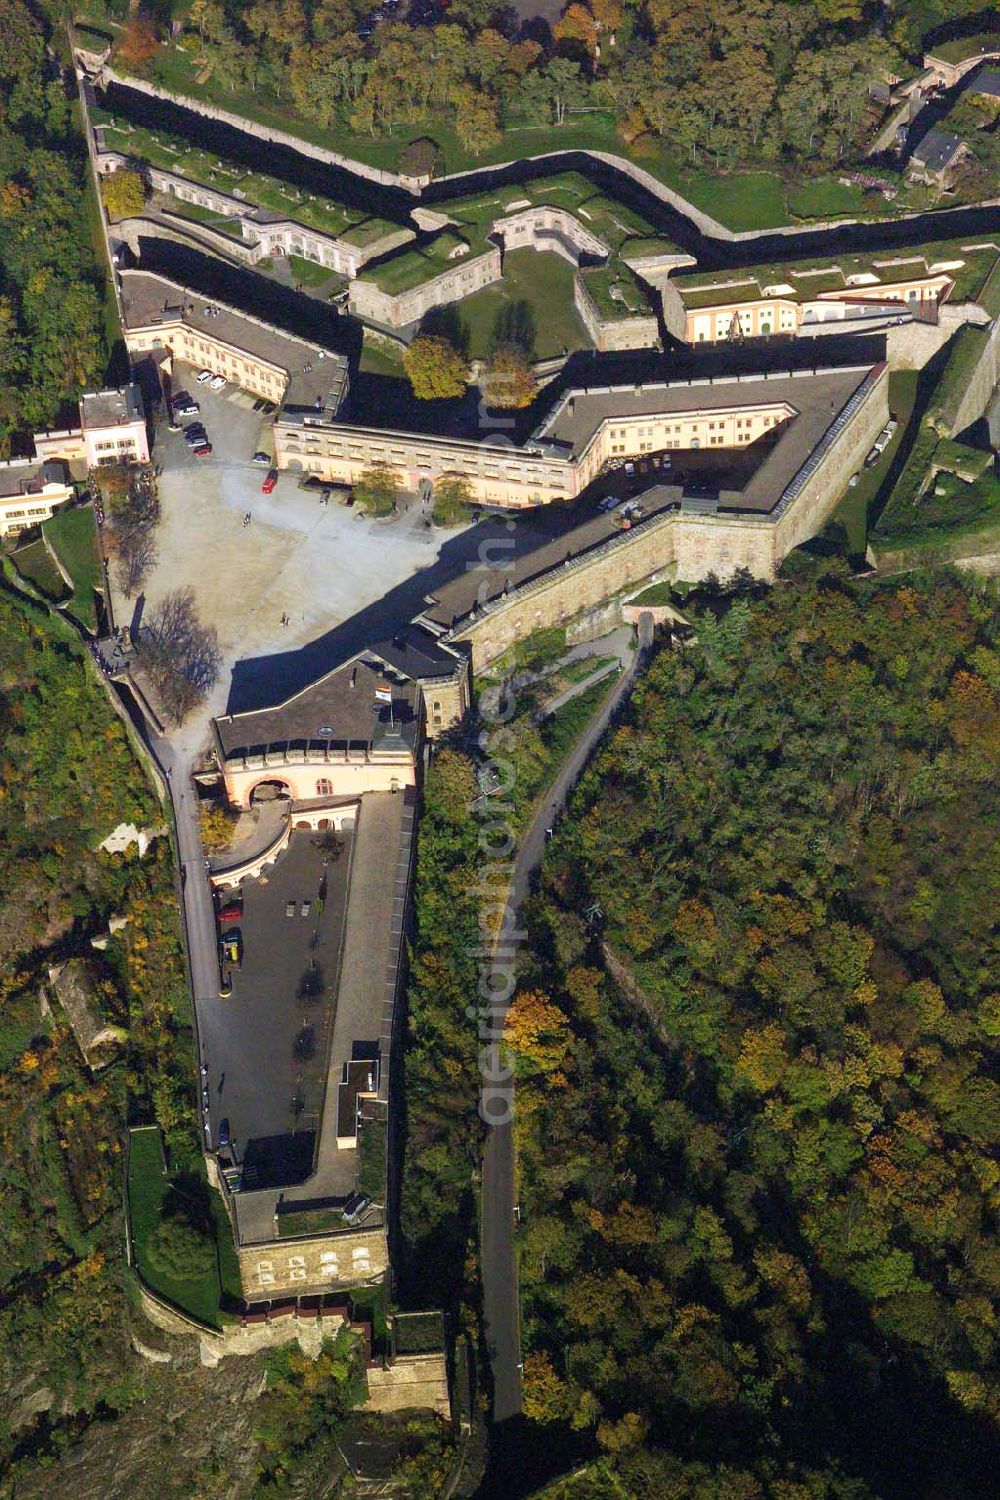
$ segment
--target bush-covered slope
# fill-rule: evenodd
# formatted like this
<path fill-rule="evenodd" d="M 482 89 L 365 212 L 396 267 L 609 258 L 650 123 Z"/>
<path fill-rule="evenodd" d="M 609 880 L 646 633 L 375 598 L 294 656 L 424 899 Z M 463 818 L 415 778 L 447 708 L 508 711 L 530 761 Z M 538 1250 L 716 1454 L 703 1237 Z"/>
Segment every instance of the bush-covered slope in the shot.
<path fill-rule="evenodd" d="M 611 1454 L 663 1443 L 689 1459 L 753 1470 L 751 1486 L 667 1488 L 678 1495 L 841 1495 L 837 1473 L 866 1481 L 879 1496 L 976 1494 L 999 1456 L 998 1297 L 1000 971 L 996 918 L 1000 893 L 1000 638 L 995 598 L 947 575 L 902 586 L 856 584 L 838 576 L 699 619 L 696 645 L 658 654 L 627 715 L 580 786 L 573 814 L 552 849 L 534 912 L 535 963 L 512 1010 L 508 1037 L 517 1056 L 527 1414 L 535 1421 L 593 1429 Z M 778 1481 L 809 1474 L 818 1488 L 782 1489 Z"/>

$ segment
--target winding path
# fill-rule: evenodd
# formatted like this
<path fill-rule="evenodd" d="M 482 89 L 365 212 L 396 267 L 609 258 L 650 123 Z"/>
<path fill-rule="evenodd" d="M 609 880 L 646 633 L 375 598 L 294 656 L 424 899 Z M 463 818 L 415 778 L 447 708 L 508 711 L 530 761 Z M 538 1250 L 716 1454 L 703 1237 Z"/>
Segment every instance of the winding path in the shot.
<path fill-rule="evenodd" d="M 521 1411 L 521 1367 L 518 1274 L 515 1240 L 515 1163 L 512 1125 L 508 1123 L 489 1127 L 484 1155 L 481 1198 L 481 1266 L 486 1331 L 493 1379 L 493 1421 L 502 1423 Z M 571 751 L 519 843 L 507 901 L 511 914 L 517 915 L 544 855 L 547 831 L 564 810 L 569 795 L 603 734 L 632 687 L 652 640 L 652 619 L 646 614 L 640 620 L 639 647 L 612 692 Z"/>

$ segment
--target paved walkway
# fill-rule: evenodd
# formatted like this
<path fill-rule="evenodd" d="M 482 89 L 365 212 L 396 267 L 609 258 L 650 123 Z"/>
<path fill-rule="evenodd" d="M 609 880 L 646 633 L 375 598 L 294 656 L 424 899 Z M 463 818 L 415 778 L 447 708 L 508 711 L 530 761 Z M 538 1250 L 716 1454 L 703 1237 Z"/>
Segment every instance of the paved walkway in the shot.
<path fill-rule="evenodd" d="M 514 1216 L 515 1167 L 512 1126 L 508 1124 L 488 1128 L 483 1163 L 481 1206 L 481 1261 L 486 1331 L 493 1378 L 493 1420 L 498 1423 L 518 1415 L 521 1409 L 521 1369 L 519 1295 Z M 644 616 L 640 644 L 612 694 L 574 747 L 521 839 L 508 898 L 510 910 L 516 914 L 528 892 L 532 878 L 543 858 L 547 831 L 562 813 L 569 795 L 598 742 L 633 685 L 652 637 L 650 616 Z M 510 1081 L 511 1103 L 513 1107 L 513 1085 Z"/>

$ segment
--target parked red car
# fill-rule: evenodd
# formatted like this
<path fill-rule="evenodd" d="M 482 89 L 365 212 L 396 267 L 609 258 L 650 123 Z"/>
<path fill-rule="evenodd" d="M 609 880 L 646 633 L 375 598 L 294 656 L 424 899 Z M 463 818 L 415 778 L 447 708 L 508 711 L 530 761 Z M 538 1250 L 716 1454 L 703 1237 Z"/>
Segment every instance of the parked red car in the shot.
<path fill-rule="evenodd" d="M 269 470 L 262 483 L 261 489 L 262 493 L 267 494 L 272 493 L 276 486 L 278 478 L 278 473 L 276 469 Z"/>
<path fill-rule="evenodd" d="M 213 451 L 213 445 L 209 442 L 205 442 L 194 448 L 193 452 L 195 456 L 209 456 Z"/>
<path fill-rule="evenodd" d="M 234 901 L 225 905 L 219 910 L 218 919 L 220 923 L 240 920 L 242 916 L 242 902 Z"/>

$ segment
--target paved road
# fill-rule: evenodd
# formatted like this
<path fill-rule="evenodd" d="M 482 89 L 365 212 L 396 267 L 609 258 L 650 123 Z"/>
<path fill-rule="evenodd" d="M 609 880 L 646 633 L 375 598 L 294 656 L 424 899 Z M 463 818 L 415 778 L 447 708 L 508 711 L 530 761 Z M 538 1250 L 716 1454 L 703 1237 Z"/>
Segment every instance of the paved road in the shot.
<path fill-rule="evenodd" d="M 515 1177 L 512 1127 L 508 1124 L 489 1127 L 483 1163 L 481 1211 L 481 1258 L 486 1329 L 494 1384 L 493 1420 L 498 1423 L 517 1415 L 521 1409 L 519 1295 L 514 1231 Z M 643 616 L 640 628 L 640 645 L 610 697 L 566 760 L 537 814 L 520 840 L 508 900 L 514 913 L 520 908 L 545 851 L 546 833 L 560 814 L 594 747 L 631 688 L 652 637 L 651 617 Z"/>
<path fill-rule="evenodd" d="M 188 779 L 189 759 L 165 737 L 157 733 L 141 716 L 132 719 L 165 777 L 173 805 L 178 845 L 178 854 L 196 1019 L 205 1002 L 218 998 L 220 980 L 217 952 L 216 922 L 202 848 L 196 794 Z M 204 1144 L 209 1149 L 218 1143 L 206 1133 Z M 217 1121 L 213 1121 L 213 1130 L 217 1130 Z"/>

